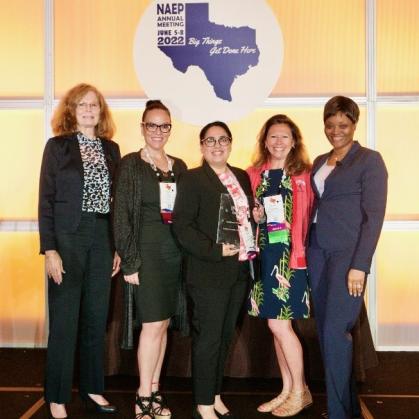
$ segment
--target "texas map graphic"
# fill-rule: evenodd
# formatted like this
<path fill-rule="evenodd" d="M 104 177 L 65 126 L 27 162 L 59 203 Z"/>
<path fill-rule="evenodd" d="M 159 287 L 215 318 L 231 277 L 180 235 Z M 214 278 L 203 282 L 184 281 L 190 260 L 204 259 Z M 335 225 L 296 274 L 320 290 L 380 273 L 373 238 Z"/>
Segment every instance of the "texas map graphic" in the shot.
<path fill-rule="evenodd" d="M 190 66 L 196 66 L 202 70 L 214 90 L 216 96 L 223 100 L 232 101 L 231 88 L 236 78 L 245 74 L 253 67 L 258 65 L 260 52 L 256 42 L 256 31 L 248 26 L 233 27 L 217 24 L 209 20 L 209 3 L 185 3 L 185 38 L 181 44 L 175 45 L 159 45 L 158 48 L 171 59 L 173 67 L 184 74 Z"/>

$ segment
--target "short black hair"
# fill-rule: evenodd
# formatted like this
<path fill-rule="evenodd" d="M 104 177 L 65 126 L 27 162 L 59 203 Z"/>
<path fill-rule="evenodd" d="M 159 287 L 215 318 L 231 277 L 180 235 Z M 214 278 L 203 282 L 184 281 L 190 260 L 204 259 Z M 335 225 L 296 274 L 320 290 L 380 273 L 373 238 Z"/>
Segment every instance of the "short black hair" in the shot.
<path fill-rule="evenodd" d="M 360 111 L 358 105 L 351 99 L 347 97 L 343 96 L 334 96 L 326 103 L 324 107 L 323 117 L 324 123 L 329 118 L 339 113 L 343 113 L 345 115 L 355 124 L 358 122 Z"/>

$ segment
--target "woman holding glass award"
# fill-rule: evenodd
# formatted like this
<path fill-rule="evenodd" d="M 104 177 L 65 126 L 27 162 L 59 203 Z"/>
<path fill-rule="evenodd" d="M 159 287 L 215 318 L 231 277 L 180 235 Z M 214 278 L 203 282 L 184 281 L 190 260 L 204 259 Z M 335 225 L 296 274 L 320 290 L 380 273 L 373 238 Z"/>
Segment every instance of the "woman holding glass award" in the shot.
<path fill-rule="evenodd" d="M 138 361 L 140 376 L 140 386 L 137 392 L 135 411 L 137 419 L 170 418 L 171 414 L 159 390 L 159 379 L 166 348 L 168 326 L 170 319 L 176 313 L 180 282 L 181 251 L 171 231 L 172 212 L 176 191 L 176 183 L 180 174 L 186 170 L 186 164 L 181 160 L 167 155 L 164 150 L 172 127 L 169 109 L 160 100 L 152 100 L 147 102 L 142 118 L 141 131 L 145 141 L 145 147 L 138 152 L 129 154 L 122 159 L 116 189 L 114 215 L 114 231 L 116 247 L 121 258 L 121 265 L 126 283 L 125 305 L 129 312 L 132 307 L 132 296 L 135 308 L 135 324 L 141 326 L 141 330 L 138 347 Z M 124 346 L 132 346 L 132 323 L 129 313 L 125 319 L 125 326 L 128 330 L 124 340 Z"/>
<path fill-rule="evenodd" d="M 249 215 L 253 203 L 247 199 L 252 195 L 249 179 L 245 171 L 228 165 L 227 161 L 231 151 L 232 136 L 229 128 L 225 123 L 217 121 L 206 125 L 200 132 L 200 147 L 203 158 L 202 165 L 183 174 L 180 179 L 174 212 L 174 231 L 186 253 L 187 265 L 187 287 L 193 304 L 192 335 L 192 372 L 194 400 L 196 407 L 193 411 L 193 418 L 213 419 L 224 417 L 234 418 L 223 402 L 220 395 L 225 362 L 231 340 L 233 336 L 237 319 L 248 289 L 249 269 L 249 260 L 255 256 L 254 238 Z"/>
<path fill-rule="evenodd" d="M 261 267 L 260 274 L 253 283 L 249 299 L 249 315 L 266 319 L 274 339 L 274 345 L 281 373 L 283 386 L 280 394 L 272 400 L 262 404 L 257 409 L 261 412 L 269 412 L 278 417 L 293 416 L 312 403 L 312 397 L 305 382 L 302 347 L 292 327 L 291 320 L 308 318 L 310 314 L 308 279 L 306 269 L 305 244 L 313 199 L 313 195 L 310 185 L 310 166 L 300 131 L 294 122 L 285 115 L 274 115 L 265 122 L 259 134 L 257 151 L 253 166 L 248 171 L 257 201 L 257 206 L 253 211 L 254 220 L 259 224 L 259 240 Z"/>

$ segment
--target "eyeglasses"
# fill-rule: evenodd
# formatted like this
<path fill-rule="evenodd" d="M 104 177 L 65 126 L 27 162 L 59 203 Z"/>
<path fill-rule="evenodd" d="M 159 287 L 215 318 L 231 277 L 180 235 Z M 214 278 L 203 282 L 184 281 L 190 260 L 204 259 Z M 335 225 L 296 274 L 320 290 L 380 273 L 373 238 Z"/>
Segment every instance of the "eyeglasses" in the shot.
<path fill-rule="evenodd" d="M 203 144 L 208 147 L 214 147 L 217 143 L 221 146 L 226 146 L 230 144 L 232 140 L 231 139 L 230 137 L 226 136 L 220 136 L 218 139 L 214 137 L 208 137 L 200 141 L 201 144 Z"/>
<path fill-rule="evenodd" d="M 90 103 L 82 102 L 77 104 L 77 108 L 84 110 L 88 110 L 89 109 L 93 111 L 97 111 L 100 109 L 100 105 L 97 103 Z"/>
<path fill-rule="evenodd" d="M 148 132 L 156 132 L 158 128 L 163 133 L 167 133 L 171 131 L 172 125 L 169 123 L 160 124 L 160 125 L 154 123 L 148 122 L 144 123 L 141 124 L 144 126 Z"/>

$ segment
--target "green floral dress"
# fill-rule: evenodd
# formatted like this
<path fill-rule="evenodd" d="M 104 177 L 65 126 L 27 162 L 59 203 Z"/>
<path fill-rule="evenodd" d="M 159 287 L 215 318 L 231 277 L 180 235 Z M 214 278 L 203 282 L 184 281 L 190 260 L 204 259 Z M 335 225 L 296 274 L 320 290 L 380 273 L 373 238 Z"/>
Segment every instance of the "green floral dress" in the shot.
<path fill-rule="evenodd" d="M 259 225 L 260 268 L 252 285 L 248 301 L 248 313 L 253 316 L 269 319 L 279 319 L 286 320 L 308 318 L 310 314 L 308 277 L 306 269 L 293 270 L 289 267 L 290 253 L 290 233 L 289 229 L 284 230 L 279 242 L 270 244 L 268 238 L 267 223 Z M 261 175 L 261 181 L 256 192 L 256 196 L 261 203 L 265 197 L 281 194 L 284 204 L 285 217 L 287 226 L 292 224 L 292 189 L 291 178 L 283 174 L 283 169 L 274 169 Z"/>

